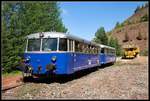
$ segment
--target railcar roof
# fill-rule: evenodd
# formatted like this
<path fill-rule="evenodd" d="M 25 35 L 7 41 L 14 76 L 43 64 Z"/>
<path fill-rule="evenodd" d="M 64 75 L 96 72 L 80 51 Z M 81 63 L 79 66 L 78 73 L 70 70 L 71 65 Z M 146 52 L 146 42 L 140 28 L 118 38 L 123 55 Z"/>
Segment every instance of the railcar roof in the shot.
<path fill-rule="evenodd" d="M 35 38 L 40 38 L 39 34 L 42 33 L 44 34 L 43 38 L 58 38 L 56 37 L 63 38 L 67 38 L 75 40 L 89 44 L 90 44 L 94 45 L 99 46 L 98 44 L 84 39 L 78 37 L 70 34 L 59 32 L 37 32 L 39 33 L 34 33 L 27 36 L 26 38 L 30 39 Z"/>
<path fill-rule="evenodd" d="M 114 49 L 115 51 L 115 48 L 105 45 L 101 44 L 100 46 L 101 48 L 105 48 Z"/>

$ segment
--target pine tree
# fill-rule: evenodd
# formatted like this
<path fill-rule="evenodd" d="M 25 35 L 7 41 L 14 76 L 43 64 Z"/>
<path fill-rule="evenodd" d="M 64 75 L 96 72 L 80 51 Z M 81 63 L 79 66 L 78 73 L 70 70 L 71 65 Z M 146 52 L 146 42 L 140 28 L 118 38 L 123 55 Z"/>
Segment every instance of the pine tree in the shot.
<path fill-rule="evenodd" d="M 10 6 L 9 4 L 5 5 L 7 4 L 3 4 L 2 9 L 2 33 L 1 31 L 2 36 L 1 40 L 2 42 L 2 46 L 1 50 L 2 58 L 1 57 L 2 62 L 1 67 L 4 68 L 4 71 L 8 71 L 8 72 L 12 69 L 10 68 L 11 62 L 12 57 L 11 59 L 11 57 L 13 53 L 13 52 L 9 50 L 13 50 L 12 41 L 12 36 L 11 36 L 9 31 L 8 30 L 8 16 L 11 12 Z"/>
<path fill-rule="evenodd" d="M 108 45 L 115 48 L 116 47 L 116 43 L 114 38 L 111 36 L 109 40 L 109 41 Z"/>
<path fill-rule="evenodd" d="M 134 12 L 136 13 L 140 10 L 140 6 L 137 6 L 137 7 Z"/>
<path fill-rule="evenodd" d="M 108 43 L 108 38 L 105 32 L 105 31 L 104 27 L 100 27 L 95 34 L 95 38 L 94 41 L 101 44 L 107 45 Z"/>
<path fill-rule="evenodd" d="M 121 44 L 120 46 L 119 43 L 117 39 L 117 38 L 110 37 L 109 42 L 109 44 L 108 45 L 115 48 L 116 50 L 116 55 L 119 56 L 122 54 L 121 48 Z"/>
<path fill-rule="evenodd" d="M 67 30 L 64 25 L 63 26 L 62 20 L 60 17 L 60 9 L 57 2 L 49 2 L 51 1 L 43 2 L 23 2 L 20 1 L 16 2 L 2 2 L 2 46 L 1 50 L 2 52 L 2 62 L 1 66 L 8 72 L 12 70 L 12 67 L 15 67 L 20 59 L 21 58 L 17 55 L 24 52 L 25 46 L 25 36 L 36 32 L 54 31 L 61 32 L 67 32 Z"/>
<path fill-rule="evenodd" d="M 115 29 L 120 27 L 120 23 L 118 21 L 115 26 Z"/>
<path fill-rule="evenodd" d="M 116 54 L 117 56 L 121 56 L 122 55 L 122 51 L 121 46 L 119 43 L 117 38 L 114 39 L 115 43 Z"/>

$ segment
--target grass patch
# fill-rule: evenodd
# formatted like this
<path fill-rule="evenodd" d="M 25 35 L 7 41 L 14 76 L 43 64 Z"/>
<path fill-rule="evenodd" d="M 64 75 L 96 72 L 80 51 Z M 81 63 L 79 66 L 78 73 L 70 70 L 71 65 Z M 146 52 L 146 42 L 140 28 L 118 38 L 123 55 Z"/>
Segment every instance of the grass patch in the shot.
<path fill-rule="evenodd" d="M 118 61 L 112 66 L 117 66 L 130 65 L 141 65 L 141 63 L 135 62 L 124 62 Z"/>
<path fill-rule="evenodd" d="M 148 49 L 146 48 L 140 52 L 140 55 L 143 56 L 148 56 Z"/>
<path fill-rule="evenodd" d="M 3 78 L 4 77 L 13 76 L 21 75 L 23 73 L 20 71 L 17 70 L 13 71 L 9 73 L 2 73 Z"/>
<path fill-rule="evenodd" d="M 126 65 L 141 65 L 141 63 L 123 63 Z"/>
<path fill-rule="evenodd" d="M 122 62 L 118 61 L 116 62 L 115 62 L 113 66 L 119 66 L 123 65 Z"/>

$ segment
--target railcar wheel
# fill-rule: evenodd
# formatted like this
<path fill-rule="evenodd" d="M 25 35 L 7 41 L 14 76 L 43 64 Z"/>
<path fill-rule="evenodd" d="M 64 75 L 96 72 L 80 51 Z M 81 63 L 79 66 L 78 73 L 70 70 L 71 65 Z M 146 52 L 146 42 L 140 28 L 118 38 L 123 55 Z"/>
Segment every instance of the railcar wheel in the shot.
<path fill-rule="evenodd" d="M 116 64 L 115 63 L 115 61 L 111 63 L 113 64 L 112 65 Z"/>
<path fill-rule="evenodd" d="M 28 81 L 33 79 L 33 77 L 31 73 L 28 73 L 22 72 L 23 81 Z"/>

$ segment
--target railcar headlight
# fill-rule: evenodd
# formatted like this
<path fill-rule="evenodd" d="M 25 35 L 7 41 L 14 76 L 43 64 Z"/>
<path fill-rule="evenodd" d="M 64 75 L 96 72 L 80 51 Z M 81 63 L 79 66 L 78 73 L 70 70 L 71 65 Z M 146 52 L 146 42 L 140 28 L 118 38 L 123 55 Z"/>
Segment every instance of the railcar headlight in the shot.
<path fill-rule="evenodd" d="M 57 60 L 56 56 L 53 56 L 51 59 L 52 62 L 56 62 L 56 58 Z"/>
<path fill-rule="evenodd" d="M 27 63 L 30 61 L 30 57 L 28 57 L 25 59 L 25 63 L 26 61 Z"/>

